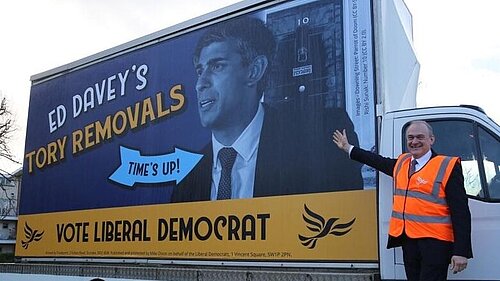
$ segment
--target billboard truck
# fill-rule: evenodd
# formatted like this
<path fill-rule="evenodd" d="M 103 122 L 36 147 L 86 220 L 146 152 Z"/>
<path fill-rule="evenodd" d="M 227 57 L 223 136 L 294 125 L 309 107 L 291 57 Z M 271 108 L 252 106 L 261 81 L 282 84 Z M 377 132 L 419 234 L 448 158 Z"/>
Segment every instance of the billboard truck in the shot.
<path fill-rule="evenodd" d="M 17 263 L 0 265 L 1 280 L 341 280 L 405 280 L 401 249 L 385 248 L 392 201 L 393 179 L 353 161 L 331 141 L 333 131 L 345 129 L 353 144 L 392 158 L 405 151 L 404 130 L 412 120 L 427 120 L 434 128 L 437 139 L 434 149 L 443 154 L 461 156 L 472 221 L 474 257 L 465 271 L 448 278 L 466 280 L 500 280 L 500 268 L 494 265 L 500 256 L 499 126 L 477 107 L 465 106 L 415 108 L 419 65 L 412 46 L 411 15 L 401 0 L 277 0 L 269 1 L 245 1 L 32 77 L 16 248 Z"/>

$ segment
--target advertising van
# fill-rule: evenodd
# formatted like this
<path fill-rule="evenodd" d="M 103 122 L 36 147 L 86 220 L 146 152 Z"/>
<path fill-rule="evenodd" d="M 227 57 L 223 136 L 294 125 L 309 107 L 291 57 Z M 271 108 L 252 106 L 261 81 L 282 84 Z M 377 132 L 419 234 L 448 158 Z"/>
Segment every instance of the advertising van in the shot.
<path fill-rule="evenodd" d="M 473 256 L 466 271 L 448 278 L 462 280 L 500 280 L 499 256 L 500 240 L 499 126 L 480 109 L 472 106 L 415 108 L 419 65 L 412 47 L 411 15 L 402 0 L 279 0 L 270 1 L 244 1 L 85 58 L 31 77 L 32 82 L 23 170 L 16 249 L 16 263 L 0 265 L 1 280 L 405 280 L 401 249 L 386 249 L 388 222 L 391 215 L 393 179 L 348 158 L 332 141 L 333 131 L 345 129 L 353 145 L 393 158 L 406 151 L 404 131 L 412 120 L 426 120 L 433 126 L 437 140 L 433 148 L 440 153 L 461 157 L 472 220 Z"/>

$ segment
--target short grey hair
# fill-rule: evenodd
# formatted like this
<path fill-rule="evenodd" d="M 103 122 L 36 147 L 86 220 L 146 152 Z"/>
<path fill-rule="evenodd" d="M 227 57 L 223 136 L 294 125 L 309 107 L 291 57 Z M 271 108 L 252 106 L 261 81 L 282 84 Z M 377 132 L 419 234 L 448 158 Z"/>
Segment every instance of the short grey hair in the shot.
<path fill-rule="evenodd" d="M 423 120 L 414 120 L 416 121 L 411 121 L 406 129 L 406 130 L 405 134 L 407 135 L 407 131 L 410 126 L 416 124 L 422 124 L 426 126 L 428 130 L 429 134 L 429 136 L 433 137 L 434 135 L 433 129 L 431 125 L 427 122 Z"/>

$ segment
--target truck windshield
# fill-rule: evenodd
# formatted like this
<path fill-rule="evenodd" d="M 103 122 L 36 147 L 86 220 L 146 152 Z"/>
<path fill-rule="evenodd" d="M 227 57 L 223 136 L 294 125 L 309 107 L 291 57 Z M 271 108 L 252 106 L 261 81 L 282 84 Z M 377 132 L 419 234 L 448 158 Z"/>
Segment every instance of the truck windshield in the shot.
<path fill-rule="evenodd" d="M 464 178 L 464 182 L 467 194 L 478 199 L 490 201 L 496 201 L 500 200 L 500 150 L 499 140 L 492 134 L 483 127 L 468 120 L 454 120 L 447 119 L 443 120 L 427 120 L 433 128 L 436 139 L 433 148 L 437 153 L 452 156 L 457 156 L 461 158 Z"/>

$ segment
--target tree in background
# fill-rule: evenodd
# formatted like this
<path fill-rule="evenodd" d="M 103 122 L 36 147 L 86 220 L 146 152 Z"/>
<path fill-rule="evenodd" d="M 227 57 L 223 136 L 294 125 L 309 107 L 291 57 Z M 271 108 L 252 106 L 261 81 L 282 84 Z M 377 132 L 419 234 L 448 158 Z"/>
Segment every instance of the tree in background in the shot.
<path fill-rule="evenodd" d="M 14 163 L 21 164 L 19 161 L 15 160 L 9 148 L 9 144 L 12 135 L 15 130 L 14 122 L 14 118 L 9 110 L 8 103 L 5 97 L 2 97 L 0 104 L 0 158 L 1 160 L 5 159 Z M 0 168 L 0 220 L 9 215 L 15 215 L 16 206 L 17 206 L 16 194 L 12 190 L 12 184 L 13 176 Z"/>
<path fill-rule="evenodd" d="M 6 98 L 3 97 L 0 104 L 0 157 L 16 163 L 21 164 L 14 159 L 8 145 L 12 134 L 15 130 L 13 117 L 8 107 Z"/>

